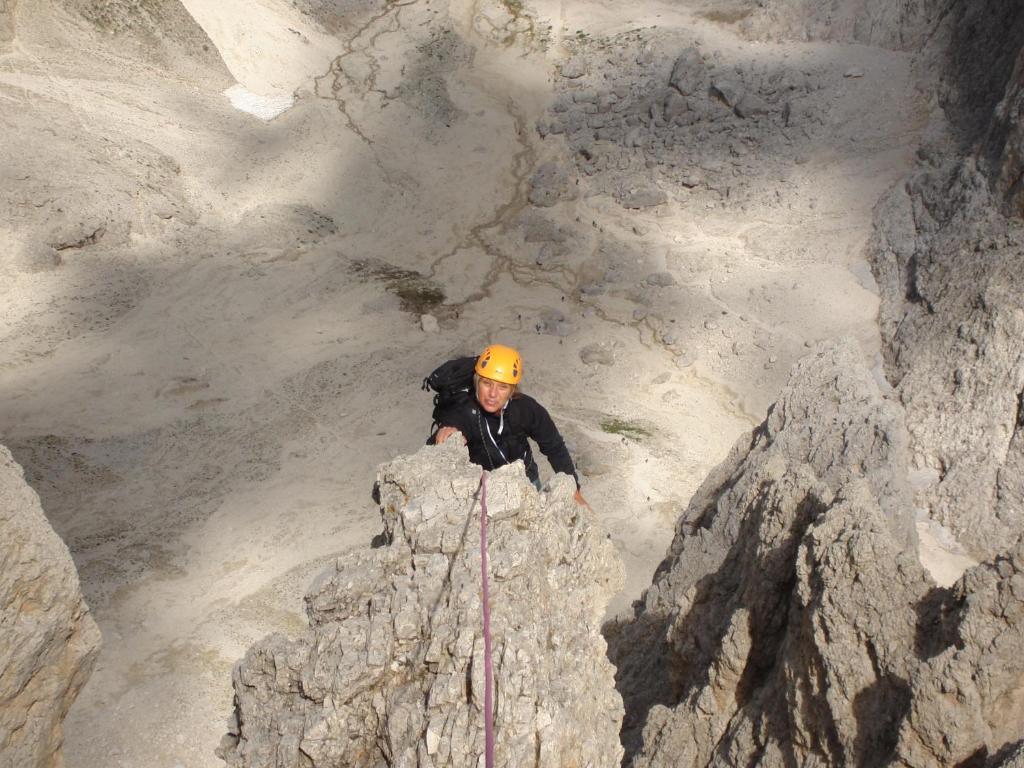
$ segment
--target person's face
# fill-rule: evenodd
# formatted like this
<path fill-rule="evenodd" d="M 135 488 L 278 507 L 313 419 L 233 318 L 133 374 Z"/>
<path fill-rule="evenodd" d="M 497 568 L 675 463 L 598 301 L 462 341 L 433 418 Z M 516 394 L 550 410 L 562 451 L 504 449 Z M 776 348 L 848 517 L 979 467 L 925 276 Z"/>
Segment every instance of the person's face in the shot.
<path fill-rule="evenodd" d="M 476 385 L 476 398 L 483 409 L 489 413 L 497 413 L 506 405 L 514 390 L 513 385 L 479 376 Z"/>

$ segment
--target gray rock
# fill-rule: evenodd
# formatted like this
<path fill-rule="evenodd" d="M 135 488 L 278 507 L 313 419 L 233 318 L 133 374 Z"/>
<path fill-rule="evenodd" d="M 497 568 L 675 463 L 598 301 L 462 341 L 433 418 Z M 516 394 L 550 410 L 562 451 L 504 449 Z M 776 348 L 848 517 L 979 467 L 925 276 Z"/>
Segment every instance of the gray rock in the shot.
<path fill-rule="evenodd" d="M 61 765 L 62 723 L 75 698 L 91 674 L 100 646 L 100 633 L 81 594 L 78 577 L 68 549 L 48 523 L 36 494 L 25 482 L 21 469 L 5 446 L 0 449 L 0 593 L 0 768 L 48 768 Z"/>
<path fill-rule="evenodd" d="M 711 85 L 711 92 L 724 103 L 730 107 L 735 107 L 744 95 L 743 87 L 729 80 L 721 79 L 715 79 Z"/>
<path fill-rule="evenodd" d="M 947 114 L 956 121 L 957 141 L 929 140 L 919 171 L 893 188 L 877 207 L 875 232 L 869 254 L 881 301 L 879 314 L 886 374 L 906 406 L 916 468 L 938 471 L 940 481 L 917 494 L 916 503 L 955 535 L 977 559 L 986 559 L 1000 552 L 1024 530 L 1024 370 L 1020 365 L 1020 340 L 1024 331 L 1024 277 L 1020 268 L 1024 232 L 1019 207 L 1009 204 L 1018 185 L 1001 183 L 1018 174 L 1019 166 L 1012 145 L 1015 130 L 1007 123 L 1007 107 L 1021 102 L 1024 79 L 1019 72 L 996 83 L 984 79 L 994 66 L 1020 51 L 1020 38 L 1009 40 L 987 4 L 955 8 L 946 15 L 937 41 L 958 39 L 962 47 L 951 51 L 941 48 L 929 54 L 945 67 L 944 79 L 987 84 L 948 95 Z M 978 146 L 979 158 L 961 147 Z"/>
<path fill-rule="evenodd" d="M 554 163 L 544 163 L 534 172 L 529 181 L 530 187 L 529 200 L 532 204 L 541 207 L 550 207 L 561 201 L 577 199 L 578 195 L 578 190 L 575 177 L 561 166 Z"/>
<path fill-rule="evenodd" d="M 1019 741 L 1023 730 L 1019 705 L 1006 705 L 1018 700 L 1024 683 L 1024 542 L 1010 552 L 967 571 L 927 618 L 931 621 L 922 651 L 926 659 L 913 676 L 908 717 L 902 726 L 893 766 L 967 765 L 975 755 Z M 1019 756 L 1008 755 L 1006 761 L 1019 760 Z"/>
<path fill-rule="evenodd" d="M 672 122 L 686 113 L 689 109 L 687 101 L 684 97 L 674 90 L 670 90 L 666 95 L 662 103 L 662 113 L 666 122 Z"/>
<path fill-rule="evenodd" d="M 572 334 L 575 330 L 574 325 L 566 318 L 564 314 L 556 310 L 544 310 L 535 325 L 535 329 L 537 333 L 562 337 L 566 337 Z"/>
<path fill-rule="evenodd" d="M 379 469 L 378 485 L 387 546 L 348 555 L 315 582 L 306 599 L 311 628 L 294 640 L 275 634 L 254 645 L 233 671 L 237 713 L 218 752 L 229 765 L 322 768 L 341 765 L 462 767 L 482 764 L 484 747 L 483 712 L 484 671 L 481 617 L 479 467 L 469 464 L 465 448 L 452 441 L 393 461 Z M 574 503 L 575 484 L 569 476 L 556 475 L 545 494 L 536 493 L 518 462 L 489 474 L 487 490 L 491 623 L 494 667 L 496 759 L 497 766 L 550 765 L 619 766 L 623 752 L 617 737 L 623 711 L 598 625 L 606 600 L 622 585 L 623 570 L 610 540 L 590 511 Z"/>
<path fill-rule="evenodd" d="M 588 68 L 585 59 L 581 56 L 573 56 L 559 67 L 559 73 L 563 78 L 572 79 L 577 79 L 582 77 L 587 74 Z"/>
<path fill-rule="evenodd" d="M 621 189 L 616 195 L 616 199 L 623 207 L 631 209 L 641 209 L 660 205 L 667 201 L 667 194 L 653 183 L 649 182 L 641 182 Z"/>
<path fill-rule="evenodd" d="M 685 96 L 701 93 L 705 89 L 706 71 L 702 56 L 697 48 L 690 46 L 679 55 L 674 63 L 668 84 Z"/>
<path fill-rule="evenodd" d="M 737 115 L 742 118 L 755 118 L 771 113 L 771 107 L 769 103 L 756 94 L 748 92 L 743 95 L 733 109 Z"/>

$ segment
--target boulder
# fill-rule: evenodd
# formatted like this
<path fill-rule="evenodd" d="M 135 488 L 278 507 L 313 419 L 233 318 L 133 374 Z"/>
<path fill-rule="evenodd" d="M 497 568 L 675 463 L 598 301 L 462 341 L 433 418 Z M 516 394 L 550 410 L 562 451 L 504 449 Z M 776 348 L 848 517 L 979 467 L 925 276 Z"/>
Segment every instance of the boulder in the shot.
<path fill-rule="evenodd" d="M 481 468 L 469 463 L 466 448 L 451 441 L 393 461 L 379 469 L 378 486 L 386 546 L 350 554 L 319 578 L 306 597 L 310 628 L 297 639 L 274 634 L 252 647 L 233 672 L 236 711 L 218 754 L 231 766 L 324 768 L 328 766 L 469 766 L 482 764 L 484 748 L 484 645 L 481 627 Z M 487 475 L 490 598 L 495 700 L 496 766 L 619 766 L 623 753 L 617 737 L 623 711 L 599 625 L 608 598 L 621 587 L 624 572 L 610 541 L 591 511 L 574 502 L 575 482 L 558 474 L 542 494 L 533 489 L 519 461 Z"/>
<path fill-rule="evenodd" d="M 705 88 L 707 73 L 701 54 L 696 47 L 690 46 L 683 50 L 674 62 L 672 71 L 669 80 L 669 85 L 677 90 L 684 96 L 701 93 Z"/>
<path fill-rule="evenodd" d="M 100 646 L 100 634 L 83 598 L 75 566 L 67 548 L 48 523 L 37 495 L 25 482 L 22 471 L 7 449 L 0 445 L 0 768 L 46 768 L 62 766 L 63 719 L 90 675 Z"/>

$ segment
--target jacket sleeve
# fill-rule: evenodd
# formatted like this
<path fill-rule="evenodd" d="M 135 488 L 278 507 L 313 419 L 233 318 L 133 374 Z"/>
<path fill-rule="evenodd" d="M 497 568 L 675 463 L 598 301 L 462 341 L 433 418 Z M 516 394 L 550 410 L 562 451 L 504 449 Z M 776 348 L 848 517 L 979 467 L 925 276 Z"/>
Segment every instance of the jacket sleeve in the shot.
<path fill-rule="evenodd" d="M 474 405 L 468 401 L 454 404 L 437 414 L 437 420 L 438 428 L 445 427 L 453 427 L 461 432 L 468 442 L 473 441 L 476 435 L 476 422 Z"/>
<path fill-rule="evenodd" d="M 578 490 L 580 487 L 580 481 L 569 452 L 562 437 L 547 410 L 533 399 L 523 396 L 528 405 L 527 435 L 536 442 L 540 450 L 547 459 L 556 473 L 562 473 L 573 476 Z"/>

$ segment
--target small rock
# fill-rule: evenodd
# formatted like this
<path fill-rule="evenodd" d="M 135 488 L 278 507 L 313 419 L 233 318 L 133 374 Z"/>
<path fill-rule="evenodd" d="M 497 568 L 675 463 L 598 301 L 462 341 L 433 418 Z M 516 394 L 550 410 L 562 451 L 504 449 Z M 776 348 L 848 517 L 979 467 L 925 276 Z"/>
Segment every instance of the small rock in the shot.
<path fill-rule="evenodd" d="M 623 190 L 615 197 L 623 207 L 631 209 L 641 209 L 659 205 L 667 202 L 667 194 L 652 183 L 646 183 Z"/>
<path fill-rule="evenodd" d="M 645 281 L 650 285 L 662 287 L 669 287 L 675 285 L 676 281 L 673 275 L 666 271 L 660 271 L 647 276 Z"/>
<path fill-rule="evenodd" d="M 689 109 L 687 100 L 675 90 L 669 90 L 662 104 L 662 113 L 666 122 L 671 122 L 676 118 L 686 113 Z"/>
<path fill-rule="evenodd" d="M 562 167 L 553 163 L 543 163 L 529 180 L 530 186 L 529 201 L 534 205 L 541 207 L 550 207 L 563 200 L 572 200 L 578 196 L 578 190 L 574 178 Z"/>
<path fill-rule="evenodd" d="M 559 70 L 562 77 L 569 79 L 577 79 L 585 75 L 587 71 L 586 63 L 582 57 L 574 56 L 562 64 Z"/>
<path fill-rule="evenodd" d="M 610 349 L 599 344 L 591 344 L 580 350 L 579 355 L 582 361 L 588 365 L 597 365 L 595 364 L 610 366 L 614 364 L 614 357 Z"/>
<path fill-rule="evenodd" d="M 679 177 L 679 181 L 682 186 L 689 188 L 693 188 L 702 184 L 704 180 L 703 173 L 698 169 L 691 169 L 686 171 Z"/>
<path fill-rule="evenodd" d="M 420 319 L 422 330 L 426 333 L 436 334 L 440 331 L 438 319 L 434 316 L 429 314 L 423 314 Z"/>
<path fill-rule="evenodd" d="M 733 109 L 737 115 L 744 119 L 766 115 L 771 111 L 770 105 L 758 95 L 751 93 L 745 93 Z"/>
<path fill-rule="evenodd" d="M 859 67 L 852 67 L 844 73 L 844 77 L 849 78 L 859 78 L 864 77 L 865 73 L 864 70 Z"/>

